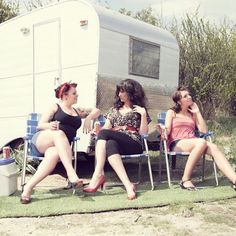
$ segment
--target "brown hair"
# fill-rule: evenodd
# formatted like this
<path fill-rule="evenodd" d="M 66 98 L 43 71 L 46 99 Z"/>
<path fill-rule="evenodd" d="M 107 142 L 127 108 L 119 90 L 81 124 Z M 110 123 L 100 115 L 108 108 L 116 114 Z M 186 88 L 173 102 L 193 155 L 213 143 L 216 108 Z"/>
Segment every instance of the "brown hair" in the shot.
<path fill-rule="evenodd" d="M 179 86 L 173 94 L 172 96 L 172 100 L 173 100 L 175 104 L 171 109 L 177 113 L 179 113 L 181 110 L 181 105 L 177 102 L 180 101 L 182 97 L 181 92 L 182 91 L 189 91 L 187 87 L 183 86 Z"/>
<path fill-rule="evenodd" d="M 56 98 L 61 99 L 62 99 L 63 95 L 66 94 L 67 94 L 67 93 L 70 89 L 72 87 L 76 88 L 77 86 L 77 84 L 75 83 L 66 82 L 62 84 L 55 89 L 55 94 Z"/>

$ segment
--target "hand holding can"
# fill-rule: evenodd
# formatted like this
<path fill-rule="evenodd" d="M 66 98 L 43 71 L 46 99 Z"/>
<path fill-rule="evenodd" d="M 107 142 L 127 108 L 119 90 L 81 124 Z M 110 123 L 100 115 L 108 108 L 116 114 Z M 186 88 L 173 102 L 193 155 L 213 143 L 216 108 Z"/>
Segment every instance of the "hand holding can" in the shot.
<path fill-rule="evenodd" d="M 59 127 L 60 121 L 56 121 L 58 120 L 54 121 L 56 122 L 56 130 L 59 130 Z"/>
<path fill-rule="evenodd" d="M 98 122 L 99 121 L 95 122 L 95 131 L 97 137 L 101 129 L 100 123 Z"/>

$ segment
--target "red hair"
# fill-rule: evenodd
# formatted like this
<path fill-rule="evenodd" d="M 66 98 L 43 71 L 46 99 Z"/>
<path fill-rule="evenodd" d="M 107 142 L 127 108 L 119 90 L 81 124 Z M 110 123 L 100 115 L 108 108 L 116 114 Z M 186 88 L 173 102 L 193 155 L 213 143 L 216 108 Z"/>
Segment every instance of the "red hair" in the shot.
<path fill-rule="evenodd" d="M 55 94 L 56 98 L 61 99 L 62 99 L 63 95 L 67 93 L 70 89 L 72 87 L 76 88 L 77 86 L 77 84 L 75 83 L 66 82 L 62 84 L 55 89 Z"/>

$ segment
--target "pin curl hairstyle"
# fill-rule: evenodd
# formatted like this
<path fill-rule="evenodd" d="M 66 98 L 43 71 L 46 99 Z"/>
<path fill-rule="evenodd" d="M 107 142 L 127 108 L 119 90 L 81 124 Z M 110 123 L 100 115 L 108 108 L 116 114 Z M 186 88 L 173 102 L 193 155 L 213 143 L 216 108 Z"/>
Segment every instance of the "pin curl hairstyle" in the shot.
<path fill-rule="evenodd" d="M 70 89 L 72 87 L 76 88 L 77 86 L 77 84 L 76 83 L 66 82 L 62 84 L 55 89 L 55 94 L 56 98 L 61 99 L 62 99 L 63 95 L 67 94 L 67 93 Z"/>

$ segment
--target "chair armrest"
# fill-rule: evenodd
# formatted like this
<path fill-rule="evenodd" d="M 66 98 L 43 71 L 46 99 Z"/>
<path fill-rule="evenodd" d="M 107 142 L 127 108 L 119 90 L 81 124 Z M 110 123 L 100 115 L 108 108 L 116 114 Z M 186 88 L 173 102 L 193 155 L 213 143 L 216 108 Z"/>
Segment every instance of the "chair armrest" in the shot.
<path fill-rule="evenodd" d="M 143 140 L 148 138 L 148 134 L 144 134 L 142 135 L 141 136 L 142 141 Z"/>
<path fill-rule="evenodd" d="M 73 141 L 77 141 L 80 140 L 80 137 L 75 137 L 74 136 Z"/>
<path fill-rule="evenodd" d="M 202 138 L 206 138 L 212 136 L 213 136 L 214 132 L 213 134 L 213 131 L 209 131 L 206 133 L 199 133 L 199 137 Z"/>
<path fill-rule="evenodd" d="M 30 139 L 29 135 L 27 135 L 23 137 L 24 141 L 29 141 Z"/>
<path fill-rule="evenodd" d="M 158 123 L 156 126 L 156 127 L 160 134 L 161 140 L 167 140 L 168 138 L 167 132 L 167 128 L 161 123 Z"/>

